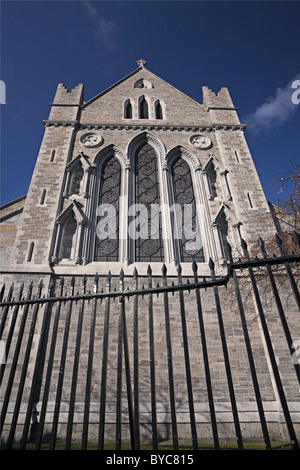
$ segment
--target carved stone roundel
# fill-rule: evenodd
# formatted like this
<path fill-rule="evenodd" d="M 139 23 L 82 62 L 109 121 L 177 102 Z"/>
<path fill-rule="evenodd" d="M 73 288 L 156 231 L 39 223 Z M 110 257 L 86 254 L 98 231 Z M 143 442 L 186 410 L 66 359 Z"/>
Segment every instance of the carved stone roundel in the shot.
<path fill-rule="evenodd" d="M 99 135 L 95 133 L 87 133 L 83 135 L 82 135 L 80 139 L 81 144 L 85 146 L 86 147 L 90 148 L 99 146 L 103 141 L 103 138 Z"/>
<path fill-rule="evenodd" d="M 199 135 L 195 135 L 191 137 L 190 142 L 198 149 L 204 150 L 209 148 L 212 146 L 212 142 L 210 138 L 207 136 Z"/>

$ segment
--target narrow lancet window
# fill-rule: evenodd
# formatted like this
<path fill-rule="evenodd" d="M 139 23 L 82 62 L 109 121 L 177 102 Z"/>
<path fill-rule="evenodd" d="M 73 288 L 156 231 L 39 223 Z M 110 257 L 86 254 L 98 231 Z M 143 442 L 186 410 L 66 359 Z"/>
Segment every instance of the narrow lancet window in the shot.
<path fill-rule="evenodd" d="M 52 150 L 50 158 L 50 162 L 54 162 L 55 154 L 55 150 Z"/>
<path fill-rule="evenodd" d="M 135 202 L 135 212 L 131 214 L 129 236 L 130 234 L 134 248 L 134 258 L 136 262 L 160 262 L 164 260 L 164 253 L 162 233 L 162 229 L 161 214 L 159 210 L 160 198 L 157 162 L 157 156 L 153 147 L 148 144 L 144 144 L 136 153 L 134 173 L 134 186 L 135 197 L 133 202 Z"/>
<path fill-rule="evenodd" d="M 148 108 L 148 104 L 146 98 L 143 96 L 142 96 L 139 101 L 139 118 L 142 119 L 148 119 L 149 117 Z"/>
<path fill-rule="evenodd" d="M 125 119 L 132 119 L 132 105 L 130 101 L 131 100 L 127 100 L 125 103 L 124 115 Z"/>
<path fill-rule="evenodd" d="M 46 190 L 45 188 L 42 192 L 42 193 L 40 201 L 40 205 L 44 205 L 45 201 L 46 194 Z"/>
<path fill-rule="evenodd" d="M 161 104 L 159 100 L 157 100 L 155 104 L 155 118 L 158 119 L 163 119 L 163 115 L 162 108 Z"/>
<path fill-rule="evenodd" d="M 31 262 L 32 260 L 33 253 L 34 249 L 34 242 L 31 242 L 29 249 L 27 260 L 27 262 Z"/>
<path fill-rule="evenodd" d="M 191 262 L 194 260 L 198 262 L 204 262 L 204 253 L 200 230 L 192 178 L 191 172 L 188 163 L 183 159 L 179 157 L 173 163 L 171 172 L 172 176 L 174 205 L 171 212 L 171 216 L 173 228 L 174 242 L 176 257 L 180 262 Z"/>
<path fill-rule="evenodd" d="M 100 184 L 99 201 L 97 211 L 96 239 L 94 261 L 119 261 L 119 203 L 121 183 L 121 165 L 116 157 L 111 157 L 106 160 L 102 166 Z"/>

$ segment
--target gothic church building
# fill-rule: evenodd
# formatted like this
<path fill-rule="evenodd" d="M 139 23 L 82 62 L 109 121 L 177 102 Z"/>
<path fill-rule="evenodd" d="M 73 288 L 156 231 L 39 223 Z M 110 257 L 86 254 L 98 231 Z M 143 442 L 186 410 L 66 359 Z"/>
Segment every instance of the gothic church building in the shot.
<path fill-rule="evenodd" d="M 242 236 L 246 240 L 256 240 L 262 233 L 266 236 L 274 232 L 274 226 L 266 200 L 244 136 L 244 126 L 240 121 L 227 88 L 222 88 L 217 94 L 203 86 L 203 103 L 199 104 L 170 85 L 147 69 L 145 61 L 137 61 L 138 68 L 114 85 L 85 103 L 81 83 L 69 92 L 63 84 L 58 85 L 48 120 L 44 120 L 45 132 L 22 214 L 12 248 L 12 237 L 9 237 L 9 247 L 5 246 L 9 270 L 50 273 L 53 269 L 56 274 L 94 272 L 106 274 L 108 269 L 117 274 L 121 267 L 130 274 L 136 265 L 142 273 L 150 262 L 156 272 L 156 263 L 165 263 L 170 270 L 179 262 L 184 266 L 193 259 L 200 263 L 204 274 L 209 257 L 220 264 L 226 256 L 226 240 L 237 250 Z M 181 209 L 187 203 L 191 210 L 191 236 L 179 233 L 176 229 L 184 219 Z M 109 222 L 110 213 L 105 212 L 105 203 L 111 206 L 112 218 L 107 239 L 104 231 L 105 221 Z M 194 229 L 197 241 L 194 248 L 190 240 Z M 138 223 L 144 218 L 140 229 L 145 236 L 139 236 Z M 14 213 L 14 206 L 9 206 L 6 212 Z M 130 221 L 134 233 L 130 236 Z M 138 204 L 145 212 L 140 213 Z"/>
<path fill-rule="evenodd" d="M 64 84 L 58 84 L 48 119 L 44 120 L 45 131 L 27 195 L 0 207 L 1 263 L 0 283 L 14 283 L 15 291 L 4 295 L 19 299 L 33 296 L 109 292 L 112 297 L 69 300 L 39 304 L 22 301 L 14 307 L 2 305 L 1 338 L 10 346 L 1 374 L 0 402 L 2 439 L 12 443 L 28 433 L 29 419 L 36 436 L 50 436 L 53 449 L 57 439 L 66 439 L 68 449 L 72 440 L 99 441 L 99 448 L 103 448 L 103 440 L 120 442 L 120 434 L 128 441 L 133 428 L 136 446 L 139 439 L 156 443 L 173 437 L 174 449 L 178 439 L 192 439 L 196 448 L 196 437 L 217 442 L 217 438 L 238 440 L 240 446 L 242 438 L 263 439 L 258 410 L 263 403 L 270 437 L 288 439 L 274 367 L 277 363 L 285 383 L 285 396 L 299 430 L 300 416 L 299 385 L 274 300 L 264 306 L 277 361 L 272 363 L 252 289 L 241 292 L 246 317 L 241 321 L 241 303 L 237 304 L 232 283 L 218 288 L 222 300 L 217 304 L 214 288 L 155 294 L 139 292 L 139 297 L 116 298 L 115 292 L 195 281 L 195 262 L 198 279 L 210 279 L 212 262 L 218 279 L 226 274 L 229 256 L 242 257 L 241 241 L 256 244 L 258 237 L 275 238 L 275 225 L 244 135 L 245 125 L 241 123 L 227 87 L 216 92 L 202 86 L 203 102 L 198 103 L 150 71 L 145 60 L 139 60 L 135 70 L 90 100 L 84 102 L 84 88 L 81 83 L 69 91 Z M 299 310 L 292 294 L 285 299 L 291 330 L 297 340 Z M 245 323 L 250 338 L 256 371 L 255 388 L 253 370 L 249 368 L 249 346 L 245 341 Z M 241 283 L 245 282 L 244 272 L 239 274 Z M 264 298 L 269 295 L 269 288 L 262 292 Z M 132 390 L 134 409 L 129 404 Z M 42 279 L 42 292 L 36 289 Z"/>

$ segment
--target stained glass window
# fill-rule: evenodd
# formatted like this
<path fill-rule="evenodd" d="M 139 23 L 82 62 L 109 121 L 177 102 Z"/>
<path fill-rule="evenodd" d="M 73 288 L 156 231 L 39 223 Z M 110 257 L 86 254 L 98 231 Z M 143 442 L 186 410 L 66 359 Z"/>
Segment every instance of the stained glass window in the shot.
<path fill-rule="evenodd" d="M 98 204 L 97 221 L 95 254 L 94 261 L 119 261 L 119 202 L 121 182 L 121 167 L 119 162 L 116 157 L 111 157 L 103 164 L 102 169 L 100 182 L 99 205 Z"/>
<path fill-rule="evenodd" d="M 146 144 L 138 150 L 135 160 L 135 203 L 143 206 L 137 215 L 138 223 L 136 227 L 136 233 L 140 232 L 141 236 L 135 238 L 135 261 L 140 262 L 144 261 L 146 262 L 153 261 L 159 262 L 164 260 L 164 255 L 162 234 L 161 221 L 161 215 L 159 211 L 160 198 L 157 165 L 157 156 L 155 151 L 151 145 Z"/>
<path fill-rule="evenodd" d="M 201 238 L 199 223 L 196 211 L 196 204 L 192 178 L 190 168 L 186 161 L 179 157 L 173 163 L 171 172 L 172 176 L 174 203 L 173 211 L 171 212 L 172 226 L 176 257 L 181 262 L 192 262 L 194 258 L 198 262 L 204 262 L 204 253 Z"/>

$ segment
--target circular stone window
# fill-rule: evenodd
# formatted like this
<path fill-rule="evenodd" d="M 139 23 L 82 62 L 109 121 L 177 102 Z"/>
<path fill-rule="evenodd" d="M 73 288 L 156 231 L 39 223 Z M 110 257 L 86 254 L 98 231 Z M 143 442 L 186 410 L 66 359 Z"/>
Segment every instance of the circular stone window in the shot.
<path fill-rule="evenodd" d="M 212 146 L 212 142 L 210 138 L 208 136 L 200 135 L 195 135 L 191 137 L 190 142 L 198 149 L 204 150 L 209 148 Z"/>
<path fill-rule="evenodd" d="M 80 137 L 80 143 L 86 147 L 90 148 L 99 146 L 103 141 L 103 138 L 99 135 L 95 133 L 86 133 Z"/>

